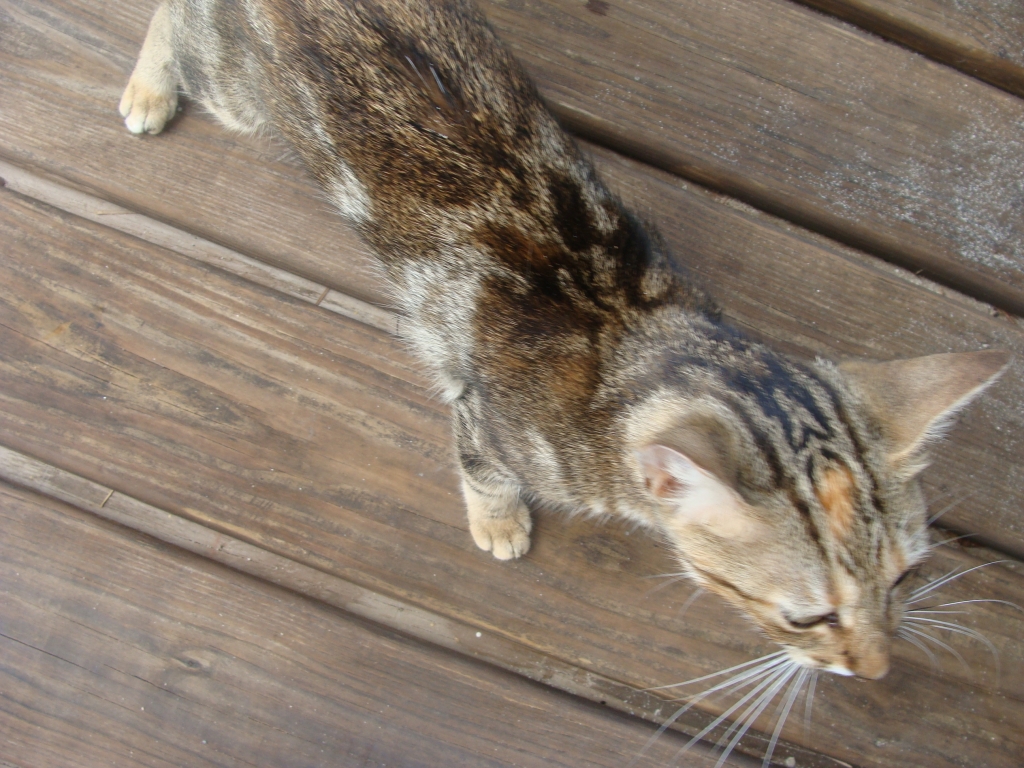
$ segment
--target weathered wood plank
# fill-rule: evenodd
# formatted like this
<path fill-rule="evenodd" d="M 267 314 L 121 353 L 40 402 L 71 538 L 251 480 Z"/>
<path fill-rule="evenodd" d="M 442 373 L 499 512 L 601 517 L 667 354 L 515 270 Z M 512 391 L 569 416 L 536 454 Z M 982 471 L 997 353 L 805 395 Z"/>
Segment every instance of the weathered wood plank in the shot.
<path fill-rule="evenodd" d="M 534 668 L 544 669 L 541 679 L 560 688 L 592 698 L 595 687 L 629 711 L 651 712 L 653 708 L 635 691 L 623 697 L 620 684 L 565 665 L 557 656 L 539 657 L 533 650 L 489 632 L 473 638 L 473 628 L 437 614 L 425 611 L 409 603 L 388 598 L 173 515 L 0 446 L 0 479 L 65 499 L 85 509 L 221 563 L 418 638 L 532 676 Z M 916 639 L 920 652 L 935 666 L 953 667 L 953 673 L 968 671 L 971 687 L 977 683 L 999 689 L 1008 683 L 1000 674 L 1000 664 L 1016 664 L 1022 652 L 1016 622 L 1006 622 L 1006 614 L 1020 598 L 1021 581 L 1001 568 L 980 571 L 993 559 L 990 553 L 979 560 L 957 547 L 943 550 L 927 568 L 925 581 L 959 572 L 971 579 L 955 579 L 931 599 L 913 604 L 915 608 L 939 605 L 940 614 L 922 615 L 924 623 L 916 626 L 939 640 L 948 633 L 926 622 L 947 621 L 955 615 L 973 615 L 958 622 L 969 632 L 980 632 L 994 657 L 977 659 L 975 653 L 967 652 L 968 663 L 955 649 Z M 964 611 L 981 594 L 998 606 L 995 610 Z M 947 721 L 926 702 L 919 713 L 921 717 Z M 815 765 L 801 754 L 800 765 Z M 932 745 L 931 751 L 946 749 L 944 744 Z M 882 700 L 873 705 L 883 709 L 888 702 Z"/>
<path fill-rule="evenodd" d="M 655 542 L 613 526 L 539 518 L 535 548 L 525 561 L 502 565 L 476 550 L 468 538 L 450 462 L 444 413 L 431 401 L 400 344 L 386 335 L 120 235 L 36 206 L 7 191 L 0 217 L 9 255 L 0 266 L 0 433 L 5 444 L 83 475 L 89 479 L 375 592 L 472 625 L 601 676 L 642 688 L 697 676 L 771 650 L 738 618 L 710 599 L 698 601 L 679 617 L 686 592 L 652 594 L 646 577 L 672 566 Z M 984 620 L 999 631 L 1007 670 L 1000 695 L 953 667 L 930 672 L 913 647 L 900 649 L 896 671 L 872 687 L 832 678 L 821 682 L 816 725 L 806 738 L 799 724 L 787 729 L 786 738 L 860 765 L 955 765 L 966 760 L 993 766 L 1015 765 L 1024 713 L 1024 661 L 1012 639 L 1024 631 L 1020 618 L 1010 615 Z M 1001 594 L 1024 593 L 1017 577 L 997 565 Z M 988 652 L 951 640 L 969 660 Z M 784 751 L 803 765 L 816 761 L 812 753 Z M 765 742 L 754 740 L 744 746 L 753 753 Z"/>
<path fill-rule="evenodd" d="M 494 25 L 528 67 L 556 112 L 570 128 L 613 149 L 714 187 L 771 212 L 934 277 L 1020 314 L 1024 305 L 1024 101 L 844 24 L 784 0 L 629 0 L 586 4 L 572 0 L 484 0 L 483 6 Z"/>
<path fill-rule="evenodd" d="M 901 43 L 917 51 L 1019 96 L 1024 96 L 1024 6 L 1011 0 L 798 0 L 802 3 L 834 15 L 884 37 Z"/>
<path fill-rule="evenodd" d="M 165 766 L 338 765 L 622 766 L 654 731 L 654 726 L 342 614 L 336 610 L 84 514 L 61 503 L 0 483 L 0 649 L 0 741 L 4 759 L 20 765 L 94 766 L 103 764 Z M 639 764 L 664 765 L 685 742 L 671 732 L 659 740 Z M 689 753 L 688 764 L 710 766 L 705 749 Z"/>
<path fill-rule="evenodd" d="M 395 312 L 332 289 L 279 268 L 158 221 L 144 215 L 39 176 L 0 160 L 0 177 L 7 188 L 75 215 L 131 235 L 239 276 L 258 284 L 392 333 L 398 333 L 398 318 Z"/>

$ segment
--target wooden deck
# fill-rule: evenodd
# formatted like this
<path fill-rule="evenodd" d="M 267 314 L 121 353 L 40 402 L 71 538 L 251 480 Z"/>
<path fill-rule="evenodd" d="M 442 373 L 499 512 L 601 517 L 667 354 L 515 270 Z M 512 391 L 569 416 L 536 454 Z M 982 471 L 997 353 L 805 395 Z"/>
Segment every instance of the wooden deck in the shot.
<path fill-rule="evenodd" d="M 682 583 L 657 589 L 673 562 L 656 541 L 618 525 L 539 514 L 530 555 L 505 564 L 476 549 L 468 534 L 453 468 L 446 414 L 395 333 L 401 327 L 366 249 L 329 209 L 290 152 L 273 141 L 232 136 L 189 104 L 164 135 L 139 139 L 126 133 L 115 109 L 156 0 L 0 0 L 0 659 L 0 766 L 627 766 L 676 705 L 645 689 L 697 677 L 774 650 L 742 618 Z M 971 535 L 937 549 L 920 578 L 998 561 L 943 588 L 944 600 L 1024 601 L 1024 5 L 996 0 L 494 0 L 483 7 L 616 191 L 661 228 L 678 258 L 705 280 L 735 323 L 795 354 L 879 358 L 996 347 L 1015 352 L 1013 368 L 939 445 L 923 483 L 937 513 L 936 540 Z M 810 726 L 793 716 L 773 759 L 783 766 L 1020 766 L 1024 760 L 1024 613 L 1002 603 L 971 603 L 959 622 L 984 634 L 993 647 L 942 630 L 933 658 L 900 642 L 891 674 L 874 684 L 830 677 L 819 682 Z M 635 765 L 715 765 L 708 747 L 677 751 L 726 705 L 714 700 L 679 719 Z M 729 764 L 758 766 L 771 730 L 746 736 Z"/>

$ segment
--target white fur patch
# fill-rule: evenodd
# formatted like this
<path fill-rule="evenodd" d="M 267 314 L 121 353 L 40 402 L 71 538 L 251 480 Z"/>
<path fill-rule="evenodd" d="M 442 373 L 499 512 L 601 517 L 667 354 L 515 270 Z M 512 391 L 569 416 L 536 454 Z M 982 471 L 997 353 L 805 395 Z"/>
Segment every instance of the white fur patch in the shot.
<path fill-rule="evenodd" d="M 468 369 L 470 346 L 474 337 L 473 321 L 478 303 L 479 276 L 466 269 L 459 269 L 459 258 L 443 262 L 423 260 L 406 264 L 400 276 L 396 294 L 409 319 L 401 325 L 402 332 L 413 344 L 421 357 L 435 374 L 443 399 L 448 403 L 462 395 L 463 385 L 457 372 Z"/>
<path fill-rule="evenodd" d="M 347 165 L 338 159 L 334 159 L 332 165 L 333 177 L 329 182 L 327 191 L 333 203 L 344 216 L 355 222 L 366 222 L 370 217 L 371 201 L 366 189 Z"/>

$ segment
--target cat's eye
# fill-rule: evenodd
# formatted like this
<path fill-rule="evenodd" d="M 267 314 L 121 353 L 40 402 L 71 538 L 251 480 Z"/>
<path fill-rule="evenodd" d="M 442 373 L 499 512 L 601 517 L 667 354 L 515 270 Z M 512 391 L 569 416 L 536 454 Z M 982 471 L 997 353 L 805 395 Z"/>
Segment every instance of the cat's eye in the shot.
<path fill-rule="evenodd" d="M 893 588 L 895 588 L 902 584 L 914 571 L 916 569 L 912 567 L 904 571 L 896 580 L 893 584 Z"/>
<path fill-rule="evenodd" d="M 834 612 L 804 619 L 795 619 L 788 616 L 785 617 L 790 626 L 796 629 L 809 629 L 817 626 L 826 624 L 832 627 L 838 626 L 839 622 L 839 616 Z"/>

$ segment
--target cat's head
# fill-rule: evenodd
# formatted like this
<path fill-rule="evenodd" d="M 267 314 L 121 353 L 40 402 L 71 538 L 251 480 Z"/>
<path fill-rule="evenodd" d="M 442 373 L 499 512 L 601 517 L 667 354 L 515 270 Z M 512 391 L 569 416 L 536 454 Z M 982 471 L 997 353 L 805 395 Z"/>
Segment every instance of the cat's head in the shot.
<path fill-rule="evenodd" d="M 888 670 L 890 642 L 902 618 L 901 580 L 928 552 L 925 504 L 916 477 L 925 464 L 924 448 L 958 410 L 996 378 L 1009 361 L 1005 352 L 987 352 L 933 356 L 883 363 L 816 364 L 810 367 L 790 366 L 704 387 L 702 396 L 676 402 L 670 425 L 636 451 L 648 492 L 657 502 L 659 525 L 677 549 L 685 570 L 698 582 L 744 611 L 770 639 L 780 644 L 799 663 L 843 674 L 879 679 Z"/>

